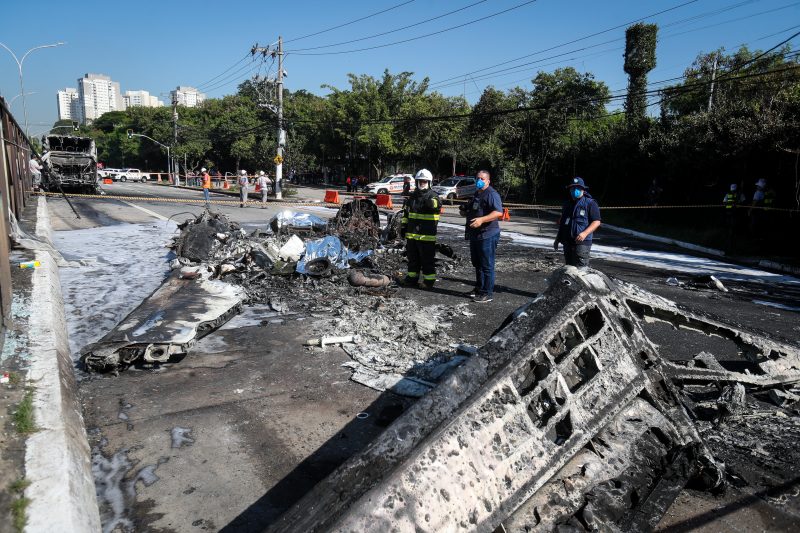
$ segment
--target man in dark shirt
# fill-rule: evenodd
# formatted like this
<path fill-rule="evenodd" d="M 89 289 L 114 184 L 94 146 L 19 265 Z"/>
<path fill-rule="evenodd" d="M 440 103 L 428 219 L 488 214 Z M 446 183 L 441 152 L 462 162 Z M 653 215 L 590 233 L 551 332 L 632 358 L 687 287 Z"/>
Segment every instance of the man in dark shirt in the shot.
<path fill-rule="evenodd" d="M 566 264 L 578 267 L 589 267 L 592 234 L 601 224 L 600 212 L 598 204 L 588 193 L 583 178 L 575 177 L 567 187 L 570 197 L 563 205 L 558 225 L 558 232 L 553 247 L 557 252 L 559 243 L 563 245 Z"/>
<path fill-rule="evenodd" d="M 495 279 L 495 254 L 500 235 L 499 219 L 503 216 L 502 201 L 497 191 L 490 186 L 491 179 L 488 171 L 482 170 L 477 173 L 477 191 L 470 202 L 460 207 L 461 214 L 466 216 L 465 237 L 469 242 L 470 248 L 471 262 L 475 269 L 476 281 L 475 288 L 467 293 L 478 303 L 492 302 Z"/>

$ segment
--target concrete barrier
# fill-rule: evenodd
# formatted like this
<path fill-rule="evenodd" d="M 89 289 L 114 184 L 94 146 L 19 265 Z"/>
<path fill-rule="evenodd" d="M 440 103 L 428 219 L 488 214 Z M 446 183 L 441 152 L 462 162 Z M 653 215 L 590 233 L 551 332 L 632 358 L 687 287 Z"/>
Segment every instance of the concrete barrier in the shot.
<path fill-rule="evenodd" d="M 58 269 L 55 259 L 47 251 L 35 251 L 35 259 L 41 262 L 41 267 L 32 270 L 31 314 L 29 321 L 29 336 L 30 364 L 28 378 L 35 388 L 34 401 L 34 414 L 38 430 L 29 437 L 26 443 L 25 466 L 26 478 L 30 483 L 24 493 L 31 501 L 27 511 L 28 519 L 25 532 L 69 531 L 78 533 L 100 531 L 101 525 L 91 467 L 90 451 L 81 410 L 69 347 Z M 39 197 L 36 235 L 50 242 L 50 226 L 46 200 Z"/>

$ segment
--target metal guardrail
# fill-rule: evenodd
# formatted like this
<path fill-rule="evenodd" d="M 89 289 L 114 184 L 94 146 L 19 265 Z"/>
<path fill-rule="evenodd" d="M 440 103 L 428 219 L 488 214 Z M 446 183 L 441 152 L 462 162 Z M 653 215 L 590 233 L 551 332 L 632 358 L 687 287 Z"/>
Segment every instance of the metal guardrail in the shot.
<path fill-rule="evenodd" d="M 0 342 L 4 339 L 6 326 L 10 320 L 12 293 L 10 250 L 12 245 L 10 235 L 12 214 L 19 221 L 24 208 L 31 200 L 33 185 L 30 163 L 31 155 L 36 152 L 23 130 L 11 113 L 5 100 L 0 96 L 0 211 L 2 211 L 0 218 Z"/>

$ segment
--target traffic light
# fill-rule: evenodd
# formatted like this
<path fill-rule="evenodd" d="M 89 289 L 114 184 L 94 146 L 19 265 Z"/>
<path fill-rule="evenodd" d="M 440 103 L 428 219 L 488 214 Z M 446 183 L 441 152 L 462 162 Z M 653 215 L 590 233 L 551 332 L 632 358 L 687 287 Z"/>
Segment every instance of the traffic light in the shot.
<path fill-rule="evenodd" d="M 75 121 L 73 121 L 72 124 L 73 131 L 78 131 L 79 129 L 79 122 Z"/>
<path fill-rule="evenodd" d="M 127 131 L 127 135 L 129 139 L 132 139 L 133 134 L 133 130 L 132 129 L 128 129 Z"/>

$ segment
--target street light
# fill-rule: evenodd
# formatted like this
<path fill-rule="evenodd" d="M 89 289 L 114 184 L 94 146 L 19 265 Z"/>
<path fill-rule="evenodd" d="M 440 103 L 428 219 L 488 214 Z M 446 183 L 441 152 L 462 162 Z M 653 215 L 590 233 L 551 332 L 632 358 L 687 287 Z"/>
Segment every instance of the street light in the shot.
<path fill-rule="evenodd" d="M 170 150 L 169 146 L 165 145 L 154 139 L 146 135 L 133 133 L 132 129 L 127 131 L 128 138 L 137 137 L 142 137 L 147 139 L 153 142 L 166 149 L 167 152 L 168 164 L 167 168 L 171 181 L 173 176 L 171 165 Z"/>
<path fill-rule="evenodd" d="M 16 95 L 10 100 L 8 105 L 9 109 L 10 109 L 13 104 L 14 101 L 21 96 L 23 96 L 21 92 L 20 94 Z M 38 93 L 34 91 L 32 92 L 25 93 L 26 97 L 28 95 L 36 94 Z"/>
<path fill-rule="evenodd" d="M 18 59 L 15 53 L 0 41 L 0 45 L 4 48 L 11 54 L 18 66 L 20 89 L 20 94 L 22 97 L 25 123 L 25 134 L 27 138 L 29 133 L 27 111 L 23 79 L 23 62 L 30 53 L 39 49 L 61 46 L 67 43 L 59 42 L 51 44 L 42 45 L 29 49 L 22 57 L 22 59 Z"/>

